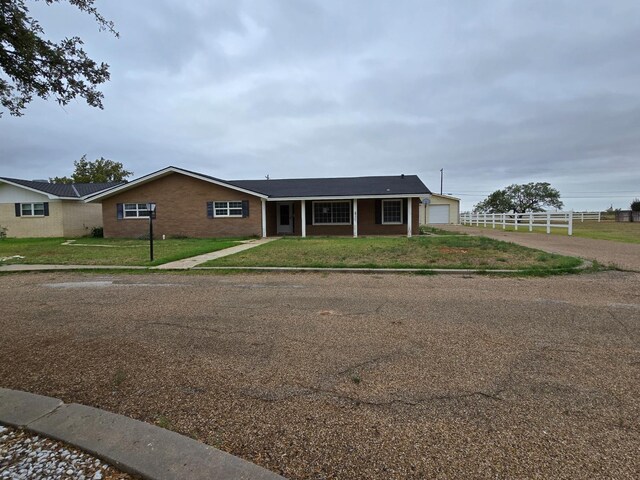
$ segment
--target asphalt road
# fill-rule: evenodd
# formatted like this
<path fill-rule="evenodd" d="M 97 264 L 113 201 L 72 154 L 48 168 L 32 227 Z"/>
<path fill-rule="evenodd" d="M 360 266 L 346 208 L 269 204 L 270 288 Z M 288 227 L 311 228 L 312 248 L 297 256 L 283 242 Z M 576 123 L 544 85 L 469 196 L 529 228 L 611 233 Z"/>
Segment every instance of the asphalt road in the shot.
<path fill-rule="evenodd" d="M 211 444 L 291 478 L 640 478 L 640 274 L 617 272 L 590 274 L 543 278 L 329 274 L 189 275 L 152 274 L 109 276 L 90 274 L 25 274 L 0 276 L 0 386 L 24 390 L 90 405 L 162 425 Z"/>

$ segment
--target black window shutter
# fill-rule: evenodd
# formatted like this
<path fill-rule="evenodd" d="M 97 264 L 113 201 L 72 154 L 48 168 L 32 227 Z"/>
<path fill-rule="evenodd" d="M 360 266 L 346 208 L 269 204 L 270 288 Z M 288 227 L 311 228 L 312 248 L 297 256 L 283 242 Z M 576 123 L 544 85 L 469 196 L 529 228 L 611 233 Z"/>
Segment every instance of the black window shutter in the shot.
<path fill-rule="evenodd" d="M 49 204 L 48 202 L 44 202 L 44 216 L 49 216 Z"/>
<path fill-rule="evenodd" d="M 119 220 L 123 219 L 124 214 L 123 213 L 123 204 L 121 203 L 119 203 L 115 206 L 117 206 L 117 219 Z"/>
<path fill-rule="evenodd" d="M 306 201 L 305 203 L 305 207 L 306 213 L 305 211 L 306 221 L 306 225 L 312 225 L 313 221 L 313 202 L 311 201 Z"/>
<path fill-rule="evenodd" d="M 407 200 L 406 198 L 402 200 L 403 204 L 402 203 L 403 213 L 403 224 L 407 224 L 408 203 L 408 198 Z"/>
<path fill-rule="evenodd" d="M 15 203 L 15 215 L 16 217 L 20 217 L 21 215 L 21 204 L 19 203 Z"/>
<path fill-rule="evenodd" d="M 249 217 L 249 201 L 247 200 L 243 200 L 242 203 L 242 214 L 243 218 Z"/>
<path fill-rule="evenodd" d="M 375 202 L 375 224 L 382 224 L 382 200 L 380 199 L 376 199 Z"/>
<path fill-rule="evenodd" d="M 211 201 L 209 202 L 207 202 L 207 217 L 211 219 L 214 217 L 213 212 L 214 214 L 213 202 Z"/>

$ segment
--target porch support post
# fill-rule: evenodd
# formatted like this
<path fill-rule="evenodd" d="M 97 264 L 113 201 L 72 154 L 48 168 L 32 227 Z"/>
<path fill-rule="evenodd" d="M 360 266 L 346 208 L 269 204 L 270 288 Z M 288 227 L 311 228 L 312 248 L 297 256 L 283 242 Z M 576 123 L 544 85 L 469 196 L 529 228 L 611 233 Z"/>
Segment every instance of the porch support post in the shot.
<path fill-rule="evenodd" d="M 407 237 L 411 237 L 412 235 L 412 198 L 408 198 L 407 205 Z"/>
<path fill-rule="evenodd" d="M 301 200 L 301 235 L 302 237 L 306 237 L 306 200 Z"/>
<path fill-rule="evenodd" d="M 261 220 L 262 228 L 262 236 L 264 239 L 267 235 L 266 218 L 266 199 L 262 198 L 261 201 L 261 206 L 262 216 Z"/>
<path fill-rule="evenodd" d="M 352 217 L 353 227 L 353 237 L 356 238 L 358 237 L 358 201 L 357 199 L 353 199 L 353 213 Z"/>

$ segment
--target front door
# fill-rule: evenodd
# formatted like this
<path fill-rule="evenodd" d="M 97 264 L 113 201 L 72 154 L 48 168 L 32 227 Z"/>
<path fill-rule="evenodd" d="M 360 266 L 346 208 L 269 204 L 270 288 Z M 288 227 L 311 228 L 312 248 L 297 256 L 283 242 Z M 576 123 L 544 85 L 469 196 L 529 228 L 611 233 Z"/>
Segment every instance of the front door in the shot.
<path fill-rule="evenodd" d="M 293 204 L 290 202 L 279 202 L 277 205 L 277 234 L 293 234 Z"/>

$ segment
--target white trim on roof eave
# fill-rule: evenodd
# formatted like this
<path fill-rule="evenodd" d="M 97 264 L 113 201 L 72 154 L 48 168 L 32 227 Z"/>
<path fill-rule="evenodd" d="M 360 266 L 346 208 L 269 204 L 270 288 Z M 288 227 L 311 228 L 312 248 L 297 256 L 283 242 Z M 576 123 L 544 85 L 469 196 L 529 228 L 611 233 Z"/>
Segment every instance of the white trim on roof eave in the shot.
<path fill-rule="evenodd" d="M 52 194 L 23 185 L 9 181 L 3 178 L 0 178 L 0 181 L 13 186 L 21 188 L 36 193 L 47 196 L 48 199 L 66 199 L 70 197 L 62 197 Z M 73 197 L 72 198 L 77 200 L 77 198 Z"/>
<path fill-rule="evenodd" d="M 155 179 L 166 175 L 170 173 L 177 173 L 228 188 L 262 198 L 267 198 L 266 195 L 239 187 L 222 181 L 217 181 L 213 179 L 190 172 L 185 171 L 175 167 L 168 167 L 159 171 L 144 176 L 137 179 L 109 189 L 105 191 L 86 197 L 85 202 L 90 203 L 113 195 L 120 192 L 151 181 Z"/>
<path fill-rule="evenodd" d="M 433 193 L 429 195 L 431 196 L 435 196 L 449 199 L 456 200 L 460 201 L 461 199 L 458 197 L 452 196 L 450 195 Z"/>
<path fill-rule="evenodd" d="M 403 194 L 368 195 L 354 195 L 332 196 L 329 195 L 325 196 L 315 196 L 293 197 L 271 197 L 267 198 L 267 201 L 288 201 L 311 200 L 331 200 L 370 199 L 382 199 L 405 198 L 422 198 L 426 193 L 413 193 L 409 194 L 405 193 Z"/>

